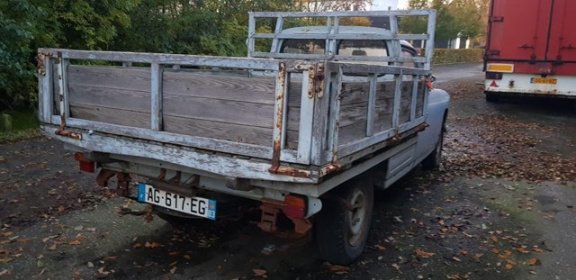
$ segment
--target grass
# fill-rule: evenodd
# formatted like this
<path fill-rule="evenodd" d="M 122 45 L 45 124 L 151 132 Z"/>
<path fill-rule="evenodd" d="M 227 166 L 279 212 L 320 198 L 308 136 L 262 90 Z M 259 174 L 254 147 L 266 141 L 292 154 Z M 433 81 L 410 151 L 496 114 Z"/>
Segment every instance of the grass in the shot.
<path fill-rule="evenodd" d="M 30 138 L 40 136 L 41 134 L 39 130 L 39 122 L 37 116 L 35 112 L 30 110 L 25 110 L 21 111 L 10 111 L 0 113 L 2 114 L 9 114 L 11 121 L 11 129 L 5 129 L 4 123 L 0 124 L 0 143 L 11 142 Z"/>

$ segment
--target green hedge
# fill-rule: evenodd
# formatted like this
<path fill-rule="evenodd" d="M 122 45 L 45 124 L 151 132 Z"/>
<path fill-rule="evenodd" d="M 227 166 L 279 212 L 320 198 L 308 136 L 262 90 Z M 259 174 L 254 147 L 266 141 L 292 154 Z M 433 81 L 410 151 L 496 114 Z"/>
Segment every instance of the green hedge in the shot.
<path fill-rule="evenodd" d="M 483 49 L 434 49 L 433 59 L 433 64 L 443 64 L 464 63 L 468 63 L 481 62 L 483 57 Z"/>

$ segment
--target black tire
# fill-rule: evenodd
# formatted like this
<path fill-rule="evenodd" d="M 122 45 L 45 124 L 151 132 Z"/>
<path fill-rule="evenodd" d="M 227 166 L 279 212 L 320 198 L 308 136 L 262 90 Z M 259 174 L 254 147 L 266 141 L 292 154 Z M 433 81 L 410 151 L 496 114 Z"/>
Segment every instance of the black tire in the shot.
<path fill-rule="evenodd" d="M 422 165 L 423 169 L 428 170 L 433 170 L 439 168 L 441 163 L 442 155 L 443 142 L 445 130 L 444 127 L 445 123 L 443 122 L 440 134 L 439 139 L 434 150 L 422 161 Z"/>
<path fill-rule="evenodd" d="M 359 180 L 345 183 L 330 194 L 335 199 L 323 199 L 323 208 L 317 217 L 315 226 L 316 232 L 316 240 L 321 258 L 334 264 L 347 265 L 357 259 L 362 253 L 366 245 L 371 222 L 374 199 L 373 198 L 374 189 L 372 184 L 363 183 Z M 348 209 L 348 203 L 354 209 Z M 358 221 L 354 224 L 351 222 L 354 220 Z"/>
<path fill-rule="evenodd" d="M 487 102 L 498 102 L 499 100 L 499 96 L 497 94 L 493 93 L 485 92 L 485 98 Z"/>

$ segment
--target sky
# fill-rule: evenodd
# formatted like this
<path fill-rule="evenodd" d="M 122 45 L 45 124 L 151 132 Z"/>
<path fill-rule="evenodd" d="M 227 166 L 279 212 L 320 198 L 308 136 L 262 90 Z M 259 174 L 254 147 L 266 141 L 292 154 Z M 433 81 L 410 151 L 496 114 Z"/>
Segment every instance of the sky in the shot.
<path fill-rule="evenodd" d="M 388 7 L 391 7 L 393 9 L 406 9 L 408 6 L 408 0 L 373 0 L 373 3 L 372 10 L 388 10 Z"/>

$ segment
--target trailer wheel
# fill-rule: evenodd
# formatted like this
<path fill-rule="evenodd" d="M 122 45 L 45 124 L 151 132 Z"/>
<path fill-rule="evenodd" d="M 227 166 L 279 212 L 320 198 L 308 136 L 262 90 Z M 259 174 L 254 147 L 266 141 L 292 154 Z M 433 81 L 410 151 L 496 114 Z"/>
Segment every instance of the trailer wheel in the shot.
<path fill-rule="evenodd" d="M 373 186 L 359 181 L 352 181 L 340 186 L 334 193 L 332 199 L 327 199 L 323 200 L 324 205 L 316 220 L 316 237 L 320 255 L 321 258 L 335 264 L 345 265 L 351 263 L 361 255 L 365 247 L 371 222 L 373 203 Z"/>

